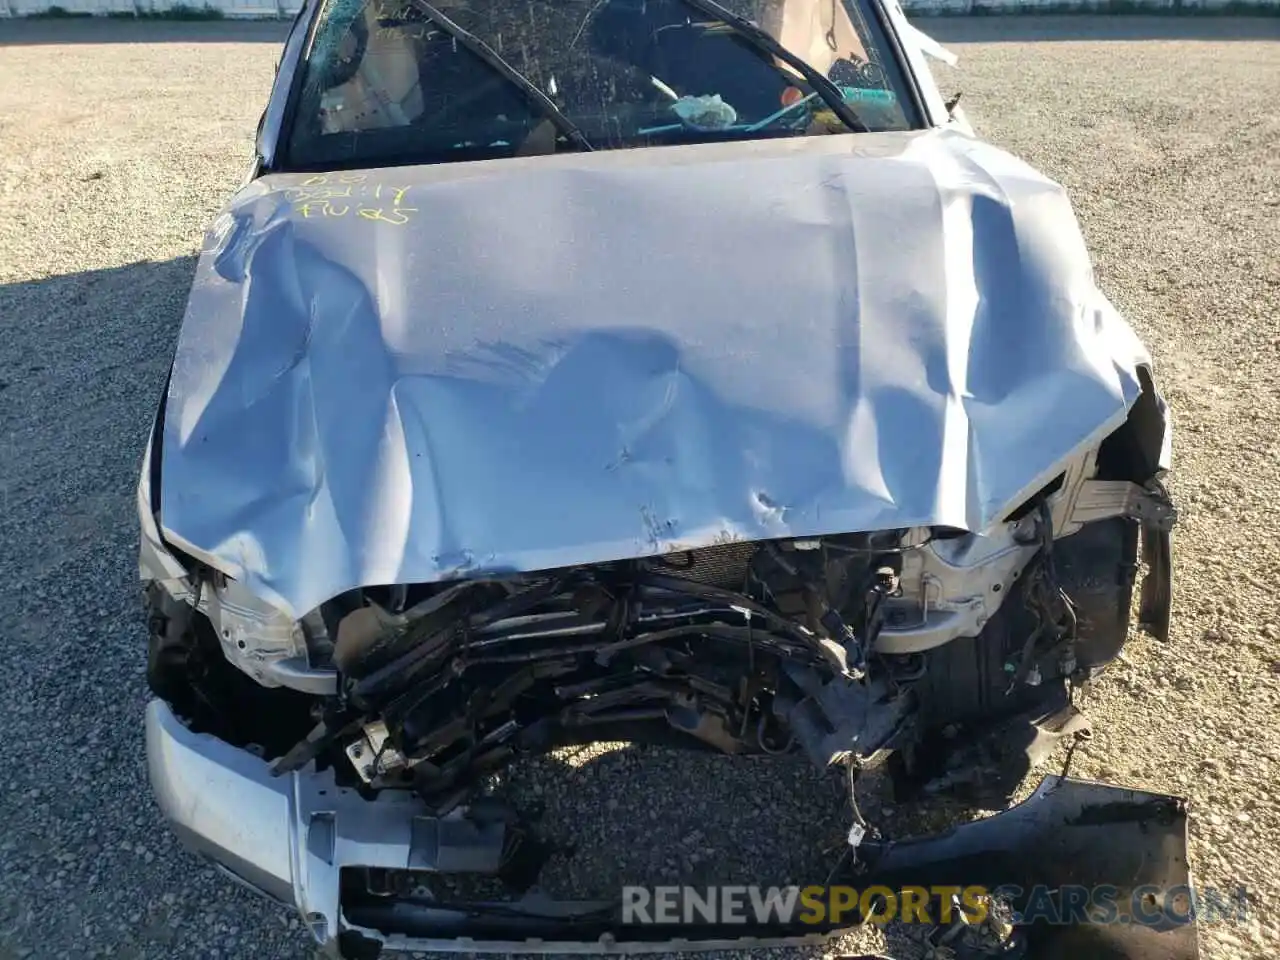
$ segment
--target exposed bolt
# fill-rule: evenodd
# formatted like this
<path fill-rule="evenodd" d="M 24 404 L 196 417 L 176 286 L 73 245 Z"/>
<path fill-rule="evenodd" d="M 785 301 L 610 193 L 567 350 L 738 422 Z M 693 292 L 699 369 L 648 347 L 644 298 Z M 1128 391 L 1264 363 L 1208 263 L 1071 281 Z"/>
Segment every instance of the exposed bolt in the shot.
<path fill-rule="evenodd" d="M 875 576 L 876 584 L 883 590 L 886 595 L 893 595 L 898 591 L 899 585 L 899 579 L 897 573 L 892 567 L 887 566 L 883 566 L 877 569 Z"/>

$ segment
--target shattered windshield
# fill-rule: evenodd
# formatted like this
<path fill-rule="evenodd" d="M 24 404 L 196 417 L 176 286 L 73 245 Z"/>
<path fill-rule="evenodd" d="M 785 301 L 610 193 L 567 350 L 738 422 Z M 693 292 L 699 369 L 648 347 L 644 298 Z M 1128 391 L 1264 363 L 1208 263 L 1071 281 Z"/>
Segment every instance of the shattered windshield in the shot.
<path fill-rule="evenodd" d="M 695 142 L 912 127 L 904 76 L 865 0 L 726 0 L 718 17 L 713 3 L 676 0 L 330 0 L 321 11 L 301 79 L 288 142 L 288 165 L 296 169 L 446 161 Z"/>

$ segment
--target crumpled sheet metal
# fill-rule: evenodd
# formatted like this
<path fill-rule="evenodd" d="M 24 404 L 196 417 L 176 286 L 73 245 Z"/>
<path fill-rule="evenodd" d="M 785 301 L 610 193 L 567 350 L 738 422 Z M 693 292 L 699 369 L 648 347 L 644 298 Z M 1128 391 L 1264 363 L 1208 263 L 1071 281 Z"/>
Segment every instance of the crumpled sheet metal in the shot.
<path fill-rule="evenodd" d="M 1064 190 L 1008 154 L 955 133 L 935 131 L 680 147 L 367 171 L 349 203 L 304 207 L 306 174 L 265 176 L 233 198 L 206 236 L 177 349 L 163 432 L 161 521 L 167 537 L 296 616 L 348 588 L 605 561 L 718 542 L 939 524 L 980 532 L 1054 475 L 1066 457 L 1116 428 L 1140 390 L 1135 368 L 1147 355 L 1098 288 Z M 402 187 L 400 225 L 358 215 Z"/>

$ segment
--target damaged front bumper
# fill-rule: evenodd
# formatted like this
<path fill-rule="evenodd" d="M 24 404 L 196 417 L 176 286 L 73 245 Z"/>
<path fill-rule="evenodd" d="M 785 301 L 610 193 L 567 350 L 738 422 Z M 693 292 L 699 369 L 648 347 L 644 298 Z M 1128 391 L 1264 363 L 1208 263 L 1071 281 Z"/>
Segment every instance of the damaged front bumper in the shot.
<path fill-rule="evenodd" d="M 262 894 L 296 906 L 316 940 L 338 956 L 374 957 L 382 950 L 550 953 L 637 952 L 742 947 L 815 942 L 852 925 L 791 922 L 679 925 L 624 923 L 617 902 L 556 902 L 534 894 L 506 903 L 431 904 L 395 897 L 350 904 L 341 881 L 345 869 L 497 874 L 509 845 L 505 822 L 456 811 L 445 817 L 432 816 L 412 795 L 385 790 L 373 801 L 335 783 L 331 774 L 309 769 L 274 778 L 265 760 L 207 734 L 194 733 L 159 699 L 147 709 L 147 749 L 152 788 L 167 819 L 186 844 Z M 865 841 L 858 851 L 865 869 L 843 880 L 858 887 L 981 886 L 997 891 L 1025 921 L 1015 924 L 1009 957 L 1043 960 L 1072 957 L 1111 957 L 1126 960 L 1194 960 L 1198 955 L 1187 860 L 1185 804 L 1178 798 L 1051 776 L 1030 798 L 1009 810 L 932 837 L 880 843 Z M 1080 892 L 1105 889 L 1108 908 L 1080 899 Z"/>

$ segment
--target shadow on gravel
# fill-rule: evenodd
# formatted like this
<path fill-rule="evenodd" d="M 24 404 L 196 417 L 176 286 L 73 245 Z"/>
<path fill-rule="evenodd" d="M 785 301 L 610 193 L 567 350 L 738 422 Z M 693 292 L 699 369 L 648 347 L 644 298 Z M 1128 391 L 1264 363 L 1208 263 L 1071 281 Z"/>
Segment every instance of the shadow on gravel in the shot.
<path fill-rule="evenodd" d="M 540 888 L 555 899 L 615 897 L 624 885 L 657 886 L 679 884 L 697 888 L 741 884 L 765 887 L 830 883 L 845 861 L 846 837 L 852 818 L 844 774 L 816 769 L 802 754 L 732 757 L 709 751 L 647 745 L 615 743 L 560 750 L 546 756 L 520 760 L 505 769 L 494 792 L 530 820 L 533 832 L 548 857 L 537 875 Z M 989 811 L 959 800 L 888 805 L 889 787 L 882 772 L 869 773 L 858 786 L 860 808 L 873 824 L 895 837 L 928 835 L 980 817 Z M 874 925 L 831 943 L 788 951 L 790 960 L 882 950 L 901 960 L 916 960 L 924 955 L 923 940 L 932 927 L 894 922 L 881 930 Z"/>
<path fill-rule="evenodd" d="M 0 741 L 8 744 L 13 773 L 0 779 L 0 957 L 245 957 L 308 957 L 301 932 L 288 916 L 233 885 L 181 850 L 176 838 L 162 826 L 147 785 L 143 741 L 145 627 L 137 569 L 137 524 L 133 498 L 142 448 L 165 381 L 196 259 L 182 257 L 0 285 Z M 253 920 L 250 942 L 233 936 Z"/>
<path fill-rule="evenodd" d="M 0 317 L 5 318 L 0 346 L 0 435 L 6 455 L 0 458 L 0 533 L 14 562 L 8 586 L 36 586 L 59 569 L 72 570 L 105 542 L 133 543 L 136 535 L 130 512 L 137 467 L 172 354 L 196 260 L 190 256 L 0 285 Z M 11 619 L 7 592 L 0 592 L 0 620 L 21 631 L 21 620 Z"/>
<path fill-rule="evenodd" d="M 85 44 L 194 43 L 249 43 L 256 42 L 282 44 L 289 28 L 289 21 L 164 21 L 87 17 L 82 18 L 32 19 L 14 19 L 0 22 L 0 46 Z"/>
<path fill-rule="evenodd" d="M 724 885 L 803 886 L 829 883 L 841 863 L 851 816 L 844 775 L 816 769 L 803 755 L 734 757 L 707 750 L 631 743 L 601 743 L 518 760 L 500 774 L 491 792 L 520 813 L 530 827 L 535 848 L 546 858 L 533 873 L 540 889 L 554 899 L 605 899 L 618 896 L 625 885 L 652 887 L 680 884 L 703 890 Z M 792 960 L 815 960 L 825 955 L 857 956 L 881 946 L 879 933 L 871 927 L 825 944 L 799 946 L 774 955 Z M 911 931 L 894 924 L 885 932 L 891 945 L 904 960 L 918 958 L 921 930 Z"/>
<path fill-rule="evenodd" d="M 1169 40 L 1174 41 L 1255 41 L 1280 40 L 1280 17 L 1102 15 L 1061 14 L 1051 15 L 912 17 L 914 24 L 941 43 L 1028 43 L 1032 42 Z"/>

